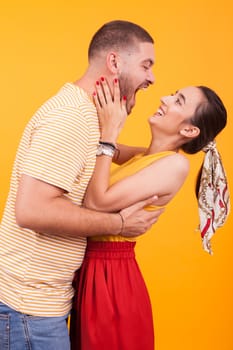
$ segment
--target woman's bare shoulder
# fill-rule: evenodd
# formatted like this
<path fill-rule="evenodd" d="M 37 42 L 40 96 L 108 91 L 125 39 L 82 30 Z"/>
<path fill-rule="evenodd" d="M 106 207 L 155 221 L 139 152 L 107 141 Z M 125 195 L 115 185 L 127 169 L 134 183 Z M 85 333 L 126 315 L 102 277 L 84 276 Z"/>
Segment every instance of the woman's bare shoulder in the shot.
<path fill-rule="evenodd" d="M 170 158 L 169 162 L 173 162 L 171 163 L 178 168 L 185 170 L 183 171 L 187 170 L 188 172 L 190 164 L 188 158 L 182 154 L 180 153 L 175 153 L 171 155 L 170 154 Z"/>
<path fill-rule="evenodd" d="M 185 173 L 189 171 L 189 161 L 187 157 L 180 153 L 173 153 L 175 154 L 170 154 L 152 163 L 151 166 L 156 168 L 159 167 L 164 167 L 168 169 L 184 172 Z"/>

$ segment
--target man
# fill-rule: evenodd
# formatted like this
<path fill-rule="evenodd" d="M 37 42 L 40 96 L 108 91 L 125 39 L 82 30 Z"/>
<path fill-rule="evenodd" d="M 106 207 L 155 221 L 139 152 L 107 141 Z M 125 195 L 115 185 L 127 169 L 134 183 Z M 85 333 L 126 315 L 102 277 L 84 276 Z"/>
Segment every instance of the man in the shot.
<path fill-rule="evenodd" d="M 96 110 L 91 97 L 94 90 L 94 85 L 101 75 L 111 82 L 115 79 L 119 80 L 122 96 L 127 96 L 127 110 L 129 114 L 135 103 L 135 94 L 139 89 L 147 87 L 155 81 L 151 70 L 154 60 L 154 52 L 153 39 L 144 29 L 135 24 L 124 21 L 113 21 L 100 28 L 94 36 L 89 47 L 89 66 L 84 75 L 74 83 L 66 83 L 59 92 L 40 107 L 26 127 L 16 157 L 11 182 L 11 186 L 0 230 L 0 313 L 2 317 L 0 323 L 0 349 L 18 350 L 27 348 L 53 350 L 69 350 L 69 342 L 66 321 L 70 309 L 73 292 L 71 283 L 74 271 L 81 266 L 86 244 L 86 237 L 93 235 L 114 234 L 122 234 L 126 236 L 134 236 L 144 233 L 157 219 L 161 212 L 146 212 L 143 207 L 152 202 L 153 198 L 125 209 L 118 214 L 101 213 L 81 207 L 84 195 L 95 165 L 96 154 L 100 155 L 113 151 L 119 132 L 119 125 L 112 125 L 111 130 L 103 127 L 100 134 Z M 118 163 L 122 163 L 141 149 L 119 145 Z"/>

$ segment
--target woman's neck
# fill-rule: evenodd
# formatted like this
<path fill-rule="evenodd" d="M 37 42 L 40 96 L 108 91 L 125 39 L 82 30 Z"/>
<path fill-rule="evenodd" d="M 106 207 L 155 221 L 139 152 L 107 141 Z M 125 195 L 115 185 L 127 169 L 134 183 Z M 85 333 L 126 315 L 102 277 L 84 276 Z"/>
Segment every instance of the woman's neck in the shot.
<path fill-rule="evenodd" d="M 145 153 L 145 155 L 153 154 L 166 151 L 171 151 L 178 152 L 179 148 L 178 144 L 177 143 L 177 139 L 176 141 L 166 138 L 162 138 L 164 139 L 158 139 L 152 140 L 150 144 Z"/>

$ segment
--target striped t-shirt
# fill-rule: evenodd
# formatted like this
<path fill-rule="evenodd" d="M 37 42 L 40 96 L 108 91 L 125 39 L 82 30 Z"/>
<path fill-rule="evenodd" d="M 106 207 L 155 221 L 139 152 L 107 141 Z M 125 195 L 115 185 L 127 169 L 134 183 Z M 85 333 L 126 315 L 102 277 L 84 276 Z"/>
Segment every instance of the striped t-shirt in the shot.
<path fill-rule="evenodd" d="M 25 174 L 68 191 L 66 197 L 77 205 L 81 204 L 87 186 L 95 166 L 96 152 L 99 139 L 99 130 L 97 112 L 92 102 L 83 90 L 71 83 L 66 83 L 58 93 L 42 105 L 29 122 L 24 131 L 17 153 L 13 169 L 9 193 L 0 228 L 0 301 L 20 312 L 37 316 L 61 316 L 66 314 L 70 309 L 73 292 L 71 283 L 74 271 L 79 268 L 83 258 L 87 240 L 83 237 L 72 238 L 64 236 L 49 235 L 27 229 L 20 228 L 16 223 L 15 216 L 15 202 L 18 185 L 21 174 Z"/>

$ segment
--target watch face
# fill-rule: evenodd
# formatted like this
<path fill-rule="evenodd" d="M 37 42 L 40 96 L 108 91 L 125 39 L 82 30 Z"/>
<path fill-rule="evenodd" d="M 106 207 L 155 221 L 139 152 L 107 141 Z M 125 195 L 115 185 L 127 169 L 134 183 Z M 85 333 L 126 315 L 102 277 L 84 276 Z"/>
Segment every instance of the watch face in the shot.
<path fill-rule="evenodd" d="M 101 144 L 99 145 L 98 146 L 96 155 L 98 156 L 102 154 L 103 154 L 103 148 Z"/>
<path fill-rule="evenodd" d="M 99 144 L 98 146 L 96 155 L 98 156 L 102 155 L 106 155 L 112 157 L 114 156 L 114 150 L 111 148 L 105 145 Z"/>

